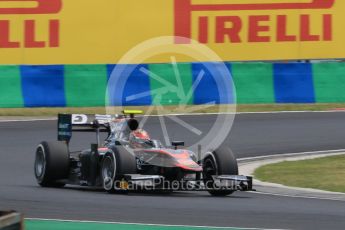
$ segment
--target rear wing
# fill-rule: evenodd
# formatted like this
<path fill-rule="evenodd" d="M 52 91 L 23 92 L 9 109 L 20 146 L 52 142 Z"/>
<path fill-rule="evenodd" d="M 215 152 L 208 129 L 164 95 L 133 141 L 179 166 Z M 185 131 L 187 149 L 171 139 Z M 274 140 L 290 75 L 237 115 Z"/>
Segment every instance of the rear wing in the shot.
<path fill-rule="evenodd" d="M 73 132 L 94 132 L 98 134 L 100 132 L 106 132 L 110 133 L 110 128 L 108 124 L 114 119 L 116 118 L 116 116 L 110 115 L 98 115 L 76 114 L 58 114 L 58 141 L 65 141 L 69 144 Z"/>

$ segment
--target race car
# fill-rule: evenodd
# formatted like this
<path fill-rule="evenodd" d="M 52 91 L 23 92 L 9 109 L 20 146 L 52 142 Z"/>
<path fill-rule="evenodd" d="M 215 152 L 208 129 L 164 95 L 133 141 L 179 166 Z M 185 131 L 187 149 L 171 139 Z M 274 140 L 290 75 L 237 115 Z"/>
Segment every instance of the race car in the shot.
<path fill-rule="evenodd" d="M 172 192 L 177 190 L 190 191 L 206 191 L 215 196 L 225 196 L 237 191 L 252 191 L 252 177 L 238 175 L 238 169 L 237 160 L 229 149 L 225 147 L 221 147 L 215 150 L 209 150 L 202 153 L 196 153 L 184 148 L 184 141 L 173 141 L 171 147 L 166 147 L 158 140 L 151 139 L 148 133 L 139 127 L 139 122 L 134 115 L 140 115 L 142 111 L 126 110 L 120 115 L 96 115 L 74 114 L 58 114 L 58 141 L 51 142 L 43 141 L 37 146 L 34 167 L 35 176 L 38 184 L 44 187 L 62 187 L 67 184 L 71 185 L 99 187 L 110 193 L 125 192 L 137 190 L 159 190 Z M 69 144 L 73 134 L 79 132 L 95 132 L 97 143 L 92 143 L 89 148 L 79 151 L 69 151 Z M 106 139 L 101 143 L 100 139 L 102 131 L 106 133 Z"/>

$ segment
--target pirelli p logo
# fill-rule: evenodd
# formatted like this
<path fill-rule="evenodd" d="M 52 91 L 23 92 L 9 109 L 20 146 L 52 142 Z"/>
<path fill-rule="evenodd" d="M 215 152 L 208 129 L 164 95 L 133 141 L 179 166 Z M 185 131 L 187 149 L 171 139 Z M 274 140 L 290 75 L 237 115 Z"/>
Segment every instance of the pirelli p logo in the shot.
<path fill-rule="evenodd" d="M 286 42 L 299 42 L 332 41 L 333 37 L 333 16 L 330 11 L 337 0 L 273 0 L 260 2 L 260 0 L 225 0 L 221 1 L 189 0 L 175 0 L 175 44 L 188 44 L 191 38 L 197 40 L 201 43 L 216 43 L 220 44 L 229 43 L 235 43 Z M 297 18 L 289 19 L 289 11 L 300 12 Z M 293 34 L 287 29 L 293 22 L 296 29 Z M 237 14 L 239 12 L 246 12 L 245 16 Z M 312 15 L 308 12 L 317 11 L 318 13 Z M 318 27 L 316 32 L 311 29 L 313 27 Z"/>
<path fill-rule="evenodd" d="M 62 0 L 0 0 L 0 48 L 53 48 L 60 46 L 60 22 L 57 17 L 62 8 Z M 42 24 L 46 25 L 44 31 L 40 31 L 40 34 L 45 34 L 44 38 L 38 39 L 37 36 L 38 33 L 37 24 Z M 18 28 L 22 28 L 21 37 L 12 38 L 11 35 L 14 30 L 18 30 Z M 14 17 L 12 15 L 21 15 L 22 20 L 20 22 L 9 19 Z M 44 15 L 47 20 L 41 20 L 34 19 L 34 15 Z"/>

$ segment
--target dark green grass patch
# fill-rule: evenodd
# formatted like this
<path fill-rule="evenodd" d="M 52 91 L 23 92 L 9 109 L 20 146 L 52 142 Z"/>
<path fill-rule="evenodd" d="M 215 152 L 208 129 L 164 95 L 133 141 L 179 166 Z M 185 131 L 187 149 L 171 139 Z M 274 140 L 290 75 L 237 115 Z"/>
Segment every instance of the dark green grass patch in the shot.
<path fill-rule="evenodd" d="M 309 160 L 295 161 L 288 161 L 264 166 L 257 169 L 254 174 L 256 178 L 262 181 L 277 183 L 289 186 L 298 187 L 319 189 L 324 190 L 345 193 L 345 155 L 341 155 L 339 156 L 328 157 Z"/>

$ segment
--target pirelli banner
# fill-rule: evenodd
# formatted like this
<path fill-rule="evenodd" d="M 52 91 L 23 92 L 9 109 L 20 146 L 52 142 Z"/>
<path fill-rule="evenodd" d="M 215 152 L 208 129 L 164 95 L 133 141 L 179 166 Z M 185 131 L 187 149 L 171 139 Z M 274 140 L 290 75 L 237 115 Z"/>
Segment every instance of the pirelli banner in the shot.
<path fill-rule="evenodd" d="M 273 60 L 345 58 L 345 0 L 339 0 L 96 0 L 0 0 L 0 64 L 104 64 L 117 63 L 129 50 L 147 40 L 164 36 L 170 37 L 171 46 L 180 49 L 197 44 L 205 45 L 212 50 L 224 61 Z M 167 62 L 166 57 L 157 54 L 144 61 L 150 63 L 162 63 Z M 178 58 L 179 62 L 193 62 L 189 56 L 182 55 Z M 211 57 L 202 57 L 199 61 L 216 61 Z"/>

